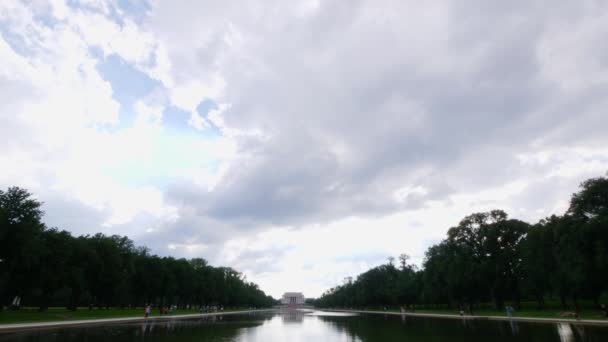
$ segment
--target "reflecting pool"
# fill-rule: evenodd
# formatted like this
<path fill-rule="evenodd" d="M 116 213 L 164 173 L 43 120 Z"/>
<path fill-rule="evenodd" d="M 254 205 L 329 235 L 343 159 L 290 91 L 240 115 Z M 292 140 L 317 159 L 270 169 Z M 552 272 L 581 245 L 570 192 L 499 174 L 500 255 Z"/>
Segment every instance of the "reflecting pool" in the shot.
<path fill-rule="evenodd" d="M 321 341 L 490 341 L 554 341 L 563 342 L 586 341 L 608 341 L 608 327 L 604 326 L 571 324 L 530 323 L 502 321 L 446 319 L 367 314 L 363 315 L 332 313 L 316 311 L 279 311 L 275 312 L 260 312 L 247 314 L 204 317 L 196 319 L 172 320 L 114 324 L 98 326 L 51 329 L 0 334 L 0 342 L 19 341 L 43 342 L 60 341 L 85 341 L 89 342 L 106 341 L 118 342 L 137 341 L 248 341 L 304 341 L 308 342 Z"/>

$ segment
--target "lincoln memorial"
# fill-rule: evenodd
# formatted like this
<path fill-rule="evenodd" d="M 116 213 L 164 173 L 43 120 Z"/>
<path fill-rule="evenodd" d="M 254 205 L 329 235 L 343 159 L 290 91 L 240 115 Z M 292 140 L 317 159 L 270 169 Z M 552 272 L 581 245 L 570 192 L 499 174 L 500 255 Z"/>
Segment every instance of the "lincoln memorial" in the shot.
<path fill-rule="evenodd" d="M 299 305 L 304 305 L 305 301 L 304 295 L 302 293 L 298 292 L 287 292 L 285 293 L 284 293 L 281 299 L 281 303 L 284 305 L 292 305 L 290 306 Z"/>

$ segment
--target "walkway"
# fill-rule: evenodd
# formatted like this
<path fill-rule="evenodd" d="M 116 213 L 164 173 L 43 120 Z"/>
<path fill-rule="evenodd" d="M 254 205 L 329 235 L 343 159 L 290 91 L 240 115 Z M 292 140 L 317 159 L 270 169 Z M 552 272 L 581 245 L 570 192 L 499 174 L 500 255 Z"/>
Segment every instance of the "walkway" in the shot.
<path fill-rule="evenodd" d="M 529 322 L 544 323 L 568 323 L 575 324 L 598 325 L 608 325 L 608 320 L 600 320 L 580 319 L 581 320 L 563 318 L 519 317 L 515 316 L 511 317 L 501 316 L 488 316 L 468 315 L 462 316 L 454 314 L 444 314 L 422 313 L 414 313 L 408 312 L 404 314 L 393 311 L 378 311 L 356 310 L 330 309 L 324 309 L 324 311 L 346 312 L 355 313 L 378 314 L 393 315 L 415 317 L 446 318 L 444 319 L 473 319 L 484 320 L 507 321 Z"/>
<path fill-rule="evenodd" d="M 179 319 L 184 319 L 205 317 L 248 313 L 270 311 L 273 309 L 260 309 L 258 310 L 251 310 L 233 311 L 206 313 L 175 315 L 154 316 L 146 318 L 141 316 L 133 317 L 109 318 L 81 320 L 62 321 L 46 322 L 27 323 L 5 324 L 0 324 L 0 333 L 37 329 L 44 329 L 60 327 L 77 326 L 84 326 L 108 324 L 153 321 L 161 320 L 160 321 Z"/>

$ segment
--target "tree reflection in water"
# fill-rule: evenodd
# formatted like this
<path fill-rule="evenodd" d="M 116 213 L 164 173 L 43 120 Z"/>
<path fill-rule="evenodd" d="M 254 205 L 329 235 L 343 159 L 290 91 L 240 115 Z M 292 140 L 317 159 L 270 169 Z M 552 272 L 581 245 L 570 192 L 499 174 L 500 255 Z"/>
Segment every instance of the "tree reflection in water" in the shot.
<path fill-rule="evenodd" d="M 608 341 L 608 327 L 600 326 L 585 326 L 578 324 L 533 323 L 512 321 L 498 321 L 463 319 L 435 319 L 415 317 L 404 315 L 389 317 L 385 315 L 364 315 L 357 317 L 318 317 L 328 324 L 362 341 L 452 341 L 456 340 L 477 341 L 487 341 L 491 338 L 492 342 L 522 340 L 568 342 L 591 341 Z"/>

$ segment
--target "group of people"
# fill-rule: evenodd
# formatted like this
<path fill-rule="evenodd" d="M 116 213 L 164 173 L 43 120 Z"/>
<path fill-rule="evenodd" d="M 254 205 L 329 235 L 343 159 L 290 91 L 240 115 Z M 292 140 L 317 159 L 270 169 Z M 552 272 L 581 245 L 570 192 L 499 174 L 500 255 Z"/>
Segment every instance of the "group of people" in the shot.
<path fill-rule="evenodd" d="M 216 312 L 220 312 L 224 311 L 224 306 L 193 306 L 187 305 L 185 309 L 197 309 L 198 307 L 200 313 Z M 158 305 L 159 315 L 168 315 L 174 313 L 177 309 L 177 305 Z M 144 308 L 144 314 L 146 318 L 150 316 L 151 312 L 151 304 L 146 304 Z"/>
<path fill-rule="evenodd" d="M 400 311 L 403 315 L 404 314 L 409 311 L 413 313 L 415 312 L 415 307 L 413 306 L 409 306 L 405 305 L 407 306 L 400 306 Z"/>
<path fill-rule="evenodd" d="M 459 312 L 460 316 L 464 316 L 465 314 L 465 308 L 461 303 L 459 306 Z M 468 311 L 471 316 L 474 315 L 473 309 L 473 305 L 472 304 L 468 304 Z"/>
<path fill-rule="evenodd" d="M 224 307 L 222 306 L 201 306 L 199 312 L 200 310 L 200 313 L 216 312 L 220 311 L 220 312 L 224 310 Z"/>
<path fill-rule="evenodd" d="M 176 308 L 176 306 L 172 305 L 167 306 L 165 305 L 159 305 L 158 307 L 160 315 L 163 315 L 172 314 Z"/>
<path fill-rule="evenodd" d="M 174 305 L 168 305 L 170 306 L 164 305 L 160 305 L 158 306 L 159 314 L 162 315 L 166 315 L 171 314 L 178 308 Z M 146 318 L 150 316 L 151 312 L 151 306 L 150 304 L 146 304 L 144 308 L 144 314 Z"/>

